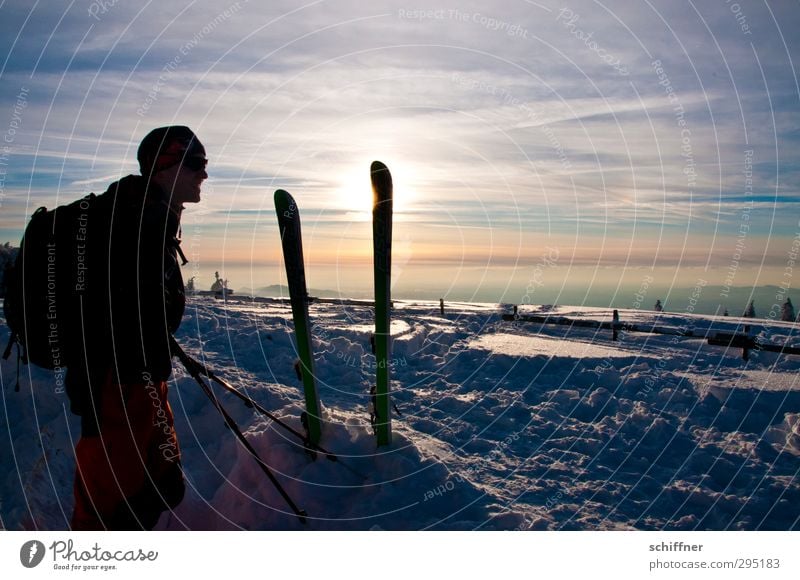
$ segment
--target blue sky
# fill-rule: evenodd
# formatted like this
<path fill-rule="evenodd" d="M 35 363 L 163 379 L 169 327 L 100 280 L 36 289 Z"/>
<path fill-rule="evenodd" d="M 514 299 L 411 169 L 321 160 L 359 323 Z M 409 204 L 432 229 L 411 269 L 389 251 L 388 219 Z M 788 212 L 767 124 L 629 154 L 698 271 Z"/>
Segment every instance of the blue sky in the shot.
<path fill-rule="evenodd" d="M 615 296 L 615 304 L 626 305 L 649 276 L 662 294 L 703 281 L 720 286 L 797 284 L 791 262 L 800 228 L 799 196 L 800 88 L 797 80 L 799 8 L 796 2 L 536 2 L 530 1 L 413 3 L 336 1 L 292 2 L 106 2 L 3 2 L 0 6 L 0 127 L 0 239 L 17 240 L 34 207 L 65 202 L 136 170 L 135 147 L 151 128 L 171 123 L 190 125 L 205 143 L 211 163 L 202 203 L 184 212 L 183 243 L 192 262 L 183 273 L 206 288 L 218 269 L 237 289 L 280 283 L 281 266 L 272 192 L 279 187 L 292 191 L 302 210 L 310 286 L 353 294 L 371 289 L 368 164 L 378 158 L 392 169 L 396 184 L 395 294 L 511 302 L 580 301 L 589 296 Z M 673 309 L 680 310 L 687 297 L 676 291 Z"/>

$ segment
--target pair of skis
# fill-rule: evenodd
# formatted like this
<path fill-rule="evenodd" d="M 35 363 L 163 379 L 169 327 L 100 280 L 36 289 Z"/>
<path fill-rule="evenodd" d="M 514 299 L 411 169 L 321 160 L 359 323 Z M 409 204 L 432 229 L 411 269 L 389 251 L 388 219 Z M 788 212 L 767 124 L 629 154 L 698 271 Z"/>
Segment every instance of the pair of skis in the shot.
<path fill-rule="evenodd" d="M 378 447 L 391 444 L 390 385 L 390 334 L 392 209 L 393 189 L 391 174 L 383 163 L 376 161 L 371 164 L 370 174 L 373 192 L 373 241 L 374 263 L 376 383 L 373 398 L 374 423 Z M 278 190 L 273 194 L 280 232 L 299 358 L 306 403 L 306 421 L 309 439 L 314 444 L 318 444 L 322 430 L 321 410 L 313 367 L 313 356 L 308 309 L 309 299 L 306 285 L 299 210 L 295 201 L 289 193 L 283 190 Z"/>

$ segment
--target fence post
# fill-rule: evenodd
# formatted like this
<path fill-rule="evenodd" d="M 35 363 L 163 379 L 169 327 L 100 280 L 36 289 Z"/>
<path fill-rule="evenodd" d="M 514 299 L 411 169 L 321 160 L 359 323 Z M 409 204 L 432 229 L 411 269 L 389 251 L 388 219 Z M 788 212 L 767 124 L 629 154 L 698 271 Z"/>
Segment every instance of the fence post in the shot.
<path fill-rule="evenodd" d="M 742 357 L 744 361 L 748 361 L 749 359 L 749 350 L 745 345 L 743 348 Z M 744 330 L 745 335 L 749 338 L 750 330 L 750 325 L 745 325 Z"/>

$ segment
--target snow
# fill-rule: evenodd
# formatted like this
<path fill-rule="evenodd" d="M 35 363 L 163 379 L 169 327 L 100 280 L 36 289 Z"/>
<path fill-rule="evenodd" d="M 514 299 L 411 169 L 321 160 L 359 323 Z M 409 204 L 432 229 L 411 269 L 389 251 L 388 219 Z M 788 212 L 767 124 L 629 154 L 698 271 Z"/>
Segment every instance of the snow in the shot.
<path fill-rule="evenodd" d="M 633 357 L 637 355 L 626 348 L 610 348 L 589 342 L 572 341 L 568 342 L 558 338 L 537 336 L 523 336 L 506 333 L 496 333 L 498 334 L 480 336 L 469 343 L 470 348 L 486 350 L 495 355 L 506 355 L 520 357 L 529 357 L 543 354 L 550 357 L 577 358 L 575 359 L 612 357 L 615 358 Z"/>
<path fill-rule="evenodd" d="M 672 334 L 623 332 L 615 343 L 608 328 L 502 320 L 509 307 L 487 304 L 448 303 L 442 318 L 438 302 L 396 301 L 393 313 L 392 396 L 402 415 L 394 418 L 394 441 L 390 447 L 377 449 L 368 418 L 369 391 L 376 370 L 369 344 L 373 312 L 365 303 L 322 301 L 311 304 L 316 365 L 326 422 L 322 445 L 339 456 L 338 464 L 319 456 L 313 461 L 292 435 L 215 387 L 221 401 L 292 498 L 310 515 L 308 525 L 301 524 L 195 383 L 177 365 L 170 392 L 189 490 L 183 503 L 159 522 L 159 529 L 465 530 L 726 529 L 795 529 L 800 527 L 800 408 L 799 357 L 754 351 L 746 362 L 738 349 L 709 346 L 703 337 L 719 332 L 741 332 L 743 323 L 763 342 L 798 345 L 795 324 L 623 309 L 619 319 Z M 0 366 L 3 393 L 0 516 L 7 529 L 66 529 L 72 508 L 73 448 L 80 430 L 50 372 L 24 366 L 17 393 L 15 357 Z M 278 300 L 214 299 L 193 298 L 177 339 L 187 351 L 299 431 L 303 396 L 292 365 L 296 357 L 289 305 Z M 545 314 L 577 320 L 612 321 L 609 308 L 563 307 L 522 307 L 519 314 Z"/>

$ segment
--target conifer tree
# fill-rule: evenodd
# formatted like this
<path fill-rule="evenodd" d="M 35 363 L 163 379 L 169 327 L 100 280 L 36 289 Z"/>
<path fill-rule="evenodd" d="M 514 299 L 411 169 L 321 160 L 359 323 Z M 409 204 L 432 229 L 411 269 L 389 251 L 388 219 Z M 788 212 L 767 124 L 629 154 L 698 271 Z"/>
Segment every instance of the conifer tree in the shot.
<path fill-rule="evenodd" d="M 796 320 L 795 311 L 791 300 L 788 296 L 782 307 L 782 315 L 781 320 L 784 321 L 794 322 Z"/>

